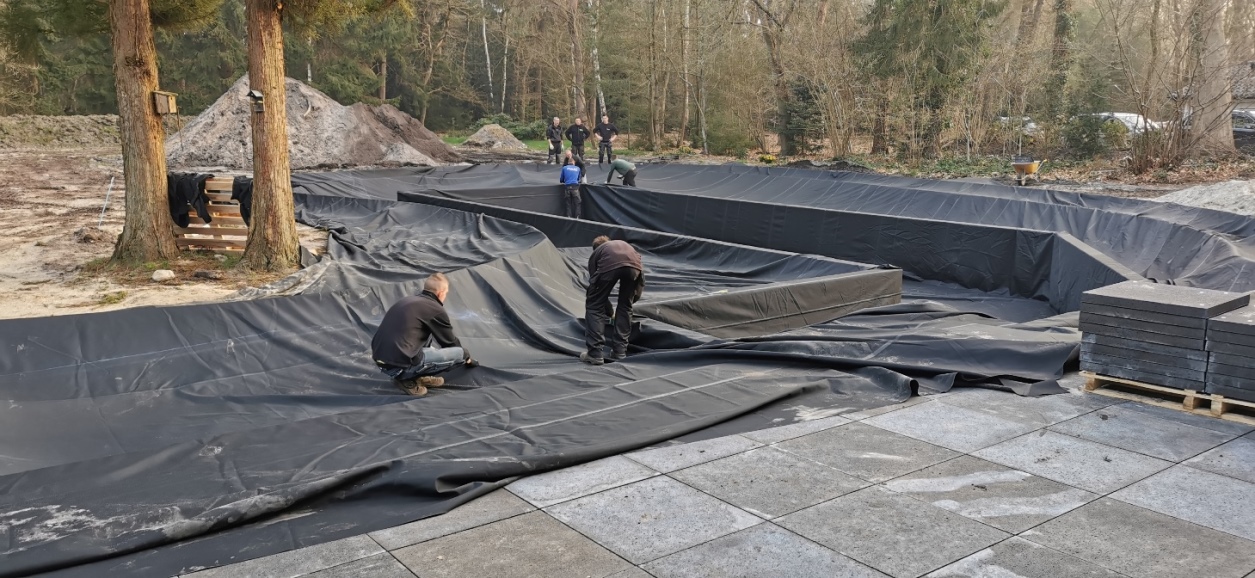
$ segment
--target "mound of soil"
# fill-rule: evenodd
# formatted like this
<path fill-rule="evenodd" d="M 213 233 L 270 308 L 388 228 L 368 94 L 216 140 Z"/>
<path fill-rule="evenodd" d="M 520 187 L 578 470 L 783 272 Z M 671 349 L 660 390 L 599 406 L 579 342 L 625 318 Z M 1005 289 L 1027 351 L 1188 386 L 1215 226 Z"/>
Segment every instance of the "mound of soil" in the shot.
<path fill-rule="evenodd" d="M 121 146 L 117 115 L 78 115 L 68 116 L 13 115 L 0 117 L 0 149 L 72 149 Z"/>
<path fill-rule="evenodd" d="M 465 146 L 485 149 L 506 150 L 528 150 L 527 146 L 506 129 L 498 124 L 489 124 L 484 126 L 462 143 Z"/>
<path fill-rule="evenodd" d="M 389 105 L 372 106 L 362 103 L 344 106 L 317 90 L 289 77 L 285 85 L 291 165 L 293 169 L 386 165 L 434 165 L 461 160 L 460 156 L 416 119 Z M 170 169 L 196 167 L 220 167 L 251 170 L 252 163 L 249 86 L 245 75 L 211 106 L 165 142 Z"/>

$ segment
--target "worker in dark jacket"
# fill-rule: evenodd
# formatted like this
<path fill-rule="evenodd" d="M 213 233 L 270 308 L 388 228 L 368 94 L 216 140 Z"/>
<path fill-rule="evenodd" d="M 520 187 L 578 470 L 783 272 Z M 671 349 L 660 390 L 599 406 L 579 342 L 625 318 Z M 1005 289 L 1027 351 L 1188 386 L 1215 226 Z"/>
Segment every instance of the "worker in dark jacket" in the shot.
<path fill-rule="evenodd" d="M 632 308 L 643 292 L 644 283 L 641 256 L 627 241 L 617 240 L 611 241 L 607 236 L 599 236 L 593 240 L 593 252 L 589 260 L 589 282 L 586 294 L 586 352 L 581 353 L 580 360 L 593 365 L 601 365 L 605 362 L 603 351 L 605 343 L 604 328 L 612 316 L 610 294 L 618 287 L 618 306 L 613 310 L 614 332 L 611 338 L 611 360 L 620 360 L 625 357 L 630 333 Z"/>
<path fill-rule="evenodd" d="M 613 160 L 612 143 L 617 139 L 618 133 L 617 127 L 611 123 L 608 116 L 603 115 L 600 122 L 594 129 L 594 134 L 598 136 L 599 143 L 598 160 L 599 167 L 607 160 Z"/>
<path fill-rule="evenodd" d="M 585 162 L 584 155 L 584 143 L 591 134 L 587 127 L 585 127 L 581 118 L 576 118 L 573 125 L 570 126 L 565 133 L 566 138 L 571 141 L 571 149 L 576 157 L 578 157 L 581 163 Z"/>
<path fill-rule="evenodd" d="M 546 131 L 546 138 L 549 142 L 549 152 L 546 163 L 560 163 L 563 152 L 562 148 L 563 134 L 564 132 L 561 126 L 559 117 L 554 117 L 551 124 Z"/>
<path fill-rule="evenodd" d="M 565 217 L 579 219 L 581 215 L 581 200 L 580 181 L 582 169 L 575 164 L 573 158 L 568 156 L 564 161 L 560 174 L 560 183 L 564 187 Z"/>
<path fill-rule="evenodd" d="M 462 365 L 473 367 L 477 365 L 454 334 L 450 319 L 443 305 L 449 290 L 448 280 L 442 273 L 435 273 L 426 279 L 422 294 L 401 299 L 388 310 L 372 340 L 373 359 L 382 372 L 392 378 L 395 384 L 411 395 L 424 396 L 428 388 L 444 385 L 444 379 L 435 375 Z M 432 341 L 440 347 L 431 347 Z"/>
<path fill-rule="evenodd" d="M 615 173 L 619 173 L 622 177 L 623 185 L 636 187 L 635 178 L 637 174 L 635 165 L 625 160 L 618 159 L 615 155 L 611 155 L 610 171 L 605 184 L 610 184 L 611 180 Z"/>

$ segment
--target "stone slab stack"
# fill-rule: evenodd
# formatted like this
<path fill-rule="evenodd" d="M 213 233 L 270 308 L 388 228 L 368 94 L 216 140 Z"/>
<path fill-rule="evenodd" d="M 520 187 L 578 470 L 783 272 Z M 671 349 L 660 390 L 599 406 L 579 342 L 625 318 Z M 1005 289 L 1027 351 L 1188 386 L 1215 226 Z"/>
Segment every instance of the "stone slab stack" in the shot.
<path fill-rule="evenodd" d="M 1255 307 L 1248 306 L 1210 319 L 1208 324 L 1206 348 L 1209 355 L 1209 361 L 1206 392 L 1242 400 L 1255 402 Z"/>
<path fill-rule="evenodd" d="M 1081 369 L 1093 373 L 1172 388 L 1205 391 L 1210 356 L 1207 348 L 1209 320 L 1246 306 L 1250 302 L 1247 294 L 1152 283 L 1147 281 L 1129 281 L 1085 292 L 1081 299 L 1080 328 L 1083 333 L 1081 352 Z M 1255 350 L 1255 337 L 1250 346 Z"/>

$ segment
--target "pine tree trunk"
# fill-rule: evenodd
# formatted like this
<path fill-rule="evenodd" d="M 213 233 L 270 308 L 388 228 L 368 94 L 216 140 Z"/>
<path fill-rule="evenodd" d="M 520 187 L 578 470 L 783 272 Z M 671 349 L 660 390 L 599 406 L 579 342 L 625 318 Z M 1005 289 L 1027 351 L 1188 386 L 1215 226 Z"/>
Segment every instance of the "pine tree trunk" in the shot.
<path fill-rule="evenodd" d="M 1197 107 L 1193 116 L 1192 127 L 1198 132 L 1200 148 L 1210 154 L 1224 155 L 1233 153 L 1231 76 L 1225 30 L 1227 1 L 1223 0 L 1198 0 L 1194 19 L 1198 27 L 1197 36 L 1200 44 L 1198 68 L 1199 83 Z"/>
<path fill-rule="evenodd" d="M 110 0 L 108 7 L 123 159 L 126 213 L 123 232 L 119 238 L 112 258 L 113 262 L 134 264 L 175 259 L 180 254 L 173 235 L 173 225 L 167 196 L 166 167 L 162 125 L 153 101 L 153 91 L 158 90 L 158 69 L 148 0 Z"/>
<path fill-rule="evenodd" d="M 568 25 L 571 36 L 571 56 L 573 72 L 573 80 L 572 95 L 575 116 L 583 118 L 587 116 L 588 110 L 585 92 L 582 56 L 583 52 L 581 34 L 583 27 L 579 0 L 570 0 Z"/>
<path fill-rule="evenodd" d="M 1073 18 L 1073 0 L 1055 0 L 1055 22 L 1049 74 L 1046 84 L 1046 102 L 1049 119 L 1058 120 L 1065 110 L 1063 101 L 1064 89 L 1071 64 L 1071 43 L 1076 30 Z"/>
<path fill-rule="evenodd" d="M 387 97 L 387 78 L 388 72 L 387 53 L 385 52 L 380 55 L 380 64 L 379 73 L 380 85 L 378 91 L 378 97 L 381 102 L 386 101 Z"/>
<path fill-rule="evenodd" d="M 294 269 L 299 263 L 299 246 L 294 217 L 294 206 L 290 178 L 289 144 L 287 133 L 286 102 L 282 24 L 282 8 L 279 0 L 246 0 L 248 27 L 248 59 L 250 87 L 264 95 L 264 111 L 251 113 L 253 151 L 254 183 L 251 220 L 248 241 L 242 262 L 247 267 L 260 270 L 283 271 Z"/>
<path fill-rule="evenodd" d="M 683 146 L 688 139 L 688 134 L 690 119 L 691 82 L 689 68 L 691 12 L 691 0 L 684 0 L 681 47 L 682 82 L 684 87 L 683 100 L 683 107 L 680 122 L 680 133 L 677 146 Z"/>
<path fill-rule="evenodd" d="M 608 116 L 601 79 L 599 47 L 599 0 L 587 0 L 591 23 L 590 30 L 592 35 L 591 44 L 591 54 L 596 94 L 596 105 L 598 116 Z"/>
<path fill-rule="evenodd" d="M 492 71 L 492 66 L 487 35 L 487 10 L 485 0 L 480 0 L 481 8 L 481 28 L 485 59 L 485 71 L 487 78 L 489 95 L 488 101 L 490 107 L 494 100 L 494 93 Z"/>
<path fill-rule="evenodd" d="M 873 121 L 871 154 L 889 154 L 887 127 L 887 119 L 889 112 L 889 98 L 882 93 L 876 100 L 876 113 Z"/>

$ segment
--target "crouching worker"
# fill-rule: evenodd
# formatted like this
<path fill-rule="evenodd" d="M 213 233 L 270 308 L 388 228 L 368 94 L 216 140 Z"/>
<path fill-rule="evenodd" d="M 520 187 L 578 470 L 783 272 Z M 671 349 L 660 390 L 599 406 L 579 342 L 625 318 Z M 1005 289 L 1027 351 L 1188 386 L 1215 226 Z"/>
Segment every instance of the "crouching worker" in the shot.
<path fill-rule="evenodd" d="M 589 283 L 586 295 L 586 341 L 587 351 L 579 355 L 581 360 L 592 365 L 602 365 L 605 361 L 603 349 L 605 344 L 604 327 L 612 316 L 610 296 L 617 286 L 618 290 L 617 307 L 613 309 L 614 331 L 611 337 L 611 360 L 620 360 L 625 357 L 631 329 L 631 317 L 633 305 L 641 296 L 644 284 L 641 256 L 627 241 L 611 240 L 604 235 L 593 239 L 593 252 L 589 261 Z"/>
<path fill-rule="evenodd" d="M 436 375 L 462 365 L 473 367 L 477 365 L 454 334 L 450 319 L 443 305 L 449 291 L 448 279 L 441 273 L 435 273 L 426 279 L 421 295 L 403 298 L 388 310 L 372 340 L 373 358 L 382 372 L 392 378 L 393 382 L 410 395 L 425 396 L 428 387 L 438 387 L 444 384 L 444 379 Z M 439 347 L 430 347 L 432 342 Z"/>
<path fill-rule="evenodd" d="M 635 180 L 637 173 L 635 165 L 625 160 L 618 159 L 617 155 L 611 155 L 610 172 L 607 177 L 605 184 L 610 184 L 612 179 L 616 173 L 622 176 L 623 185 L 635 187 L 636 183 Z"/>

